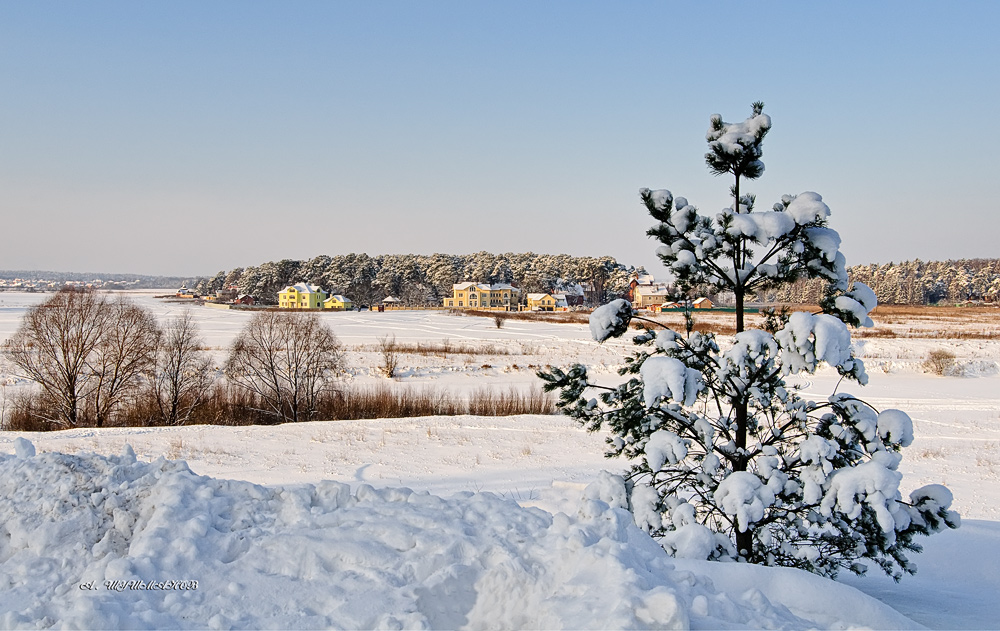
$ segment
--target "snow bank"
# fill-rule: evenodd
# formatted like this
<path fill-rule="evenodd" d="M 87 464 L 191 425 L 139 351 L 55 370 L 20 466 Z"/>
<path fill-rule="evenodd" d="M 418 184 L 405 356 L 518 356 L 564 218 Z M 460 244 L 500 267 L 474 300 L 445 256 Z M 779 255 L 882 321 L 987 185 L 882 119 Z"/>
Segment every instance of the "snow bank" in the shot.
<path fill-rule="evenodd" d="M 710 581 L 721 594 L 741 592 L 745 602 L 755 604 L 763 610 L 768 606 L 777 604 L 791 614 L 810 621 L 813 627 L 836 629 L 862 629 L 921 628 L 918 624 L 873 598 L 856 592 L 852 587 L 795 569 L 686 559 L 675 559 L 675 571 L 687 571 L 705 581 Z M 778 628 L 783 624 L 775 619 L 770 625 L 748 622 L 745 627 Z"/>
<path fill-rule="evenodd" d="M 837 599 L 823 598 L 820 614 L 802 617 L 744 584 L 720 593 L 703 572 L 679 571 L 658 545 L 633 524 L 630 514 L 603 501 L 601 489 L 585 494 L 578 515 L 552 514 L 486 493 L 462 493 L 447 499 L 402 488 L 351 487 L 335 482 L 271 487 L 194 475 L 183 461 L 138 462 L 129 447 L 120 456 L 37 454 L 20 442 L 16 455 L 0 456 L 0 627 L 9 628 L 62 626 L 92 628 L 564 628 L 806 627 L 868 624 L 879 627 L 907 627 L 913 624 L 850 588 L 836 588 Z M 718 564 L 711 572 L 747 571 L 736 566 Z M 754 580 L 777 574 L 762 568 Z M 866 618 L 851 617 L 863 608 Z"/>

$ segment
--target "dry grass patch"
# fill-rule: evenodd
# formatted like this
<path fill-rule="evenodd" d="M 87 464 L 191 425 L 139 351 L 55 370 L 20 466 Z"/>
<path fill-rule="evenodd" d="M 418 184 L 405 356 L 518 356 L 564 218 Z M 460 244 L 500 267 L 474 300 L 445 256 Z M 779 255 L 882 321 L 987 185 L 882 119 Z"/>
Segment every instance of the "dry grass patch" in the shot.
<path fill-rule="evenodd" d="M 524 392 L 513 388 L 498 392 L 491 389 L 477 390 L 467 399 L 455 397 L 448 391 L 429 388 L 417 390 L 407 387 L 393 388 L 381 385 L 372 387 L 346 389 L 338 394 L 329 408 L 324 410 L 326 417 L 332 420 L 353 420 L 383 418 L 401 418 L 425 416 L 453 416 L 458 415 L 501 416 L 525 414 L 555 414 L 555 397 L 536 387 Z"/>
<path fill-rule="evenodd" d="M 491 343 L 472 344 L 463 342 L 455 343 L 446 339 L 440 342 L 424 342 L 412 343 L 398 342 L 393 338 L 388 345 L 392 351 L 399 355 L 406 354 L 414 355 L 447 357 L 451 355 L 468 355 L 472 356 L 479 355 L 492 356 L 513 355 L 512 350 L 506 347 Z M 361 352 L 377 352 L 383 355 L 386 349 L 381 337 L 378 345 L 359 345 L 354 349 Z"/>
<path fill-rule="evenodd" d="M 857 338 L 895 338 L 900 336 L 893 330 L 888 328 L 873 328 L 871 329 L 859 329 L 852 332 L 852 337 Z"/>
<path fill-rule="evenodd" d="M 520 311 L 504 311 L 507 320 L 512 320 L 553 323 L 562 323 L 587 324 L 589 320 L 589 312 L 580 311 L 564 312 Z M 484 317 L 494 319 L 499 312 L 475 310 L 456 310 L 449 311 L 449 315 Z"/>
<path fill-rule="evenodd" d="M 925 371 L 941 376 L 950 373 L 954 368 L 956 364 L 956 358 L 955 354 L 944 349 L 934 349 L 929 352 L 927 357 L 922 365 Z"/>
<path fill-rule="evenodd" d="M 514 388 L 499 391 L 488 388 L 477 390 L 468 397 L 459 397 L 444 389 L 426 388 L 418 389 L 390 384 L 366 387 L 346 387 L 322 394 L 315 411 L 307 420 L 350 420 L 464 415 L 499 416 L 530 414 L 556 414 L 555 395 L 543 392 L 537 385 L 525 390 Z M 281 422 L 275 415 L 267 413 L 261 400 L 241 389 L 217 385 L 186 425 L 213 425 L 230 426 L 273 425 Z M 40 417 L 43 401 L 37 396 L 25 396 L 20 405 L 6 417 L 0 429 L 22 431 L 48 431 L 62 429 L 59 425 L 42 421 Z M 144 413 L 141 407 L 123 411 L 109 427 L 140 427 L 163 426 L 155 417 Z M 181 439 L 170 444 L 171 454 L 190 451 Z"/>

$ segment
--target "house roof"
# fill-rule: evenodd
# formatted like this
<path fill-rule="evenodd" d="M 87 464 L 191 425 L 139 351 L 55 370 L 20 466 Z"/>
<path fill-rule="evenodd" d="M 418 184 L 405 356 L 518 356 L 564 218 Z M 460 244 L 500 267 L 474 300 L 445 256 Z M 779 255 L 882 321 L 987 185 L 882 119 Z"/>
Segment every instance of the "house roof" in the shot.
<path fill-rule="evenodd" d="M 328 298 L 328 301 L 334 301 L 344 303 L 348 303 L 352 302 L 350 299 L 342 295 L 336 294 L 338 295 L 333 295 Z"/>
<path fill-rule="evenodd" d="M 287 292 L 290 290 L 294 290 L 300 293 L 308 294 L 315 293 L 321 293 L 323 290 L 318 286 L 305 283 L 298 283 L 294 285 L 286 287 L 282 292 Z"/>
<path fill-rule="evenodd" d="M 550 296 L 550 294 L 544 293 L 527 293 L 527 298 L 534 301 L 541 300 L 545 298 Z"/>
<path fill-rule="evenodd" d="M 656 295 L 661 296 L 665 296 L 670 294 L 669 290 L 665 288 L 659 287 L 649 287 L 641 286 L 636 288 L 636 292 L 641 295 L 648 296 Z"/>
<path fill-rule="evenodd" d="M 491 285 L 483 283 L 464 282 L 452 285 L 454 290 L 465 290 L 474 287 L 482 291 L 512 290 L 516 291 L 517 289 L 508 284 L 497 284 Z"/>

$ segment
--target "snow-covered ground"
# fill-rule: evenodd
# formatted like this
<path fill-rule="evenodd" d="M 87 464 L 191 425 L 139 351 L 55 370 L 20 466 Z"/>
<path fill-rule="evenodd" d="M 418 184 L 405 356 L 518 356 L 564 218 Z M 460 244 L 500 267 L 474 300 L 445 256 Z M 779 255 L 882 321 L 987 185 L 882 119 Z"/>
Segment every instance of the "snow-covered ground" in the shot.
<path fill-rule="evenodd" d="M 991 339 L 866 339 L 856 343 L 872 375 L 869 387 L 848 389 L 878 407 L 899 407 L 914 417 L 916 439 L 903 455 L 904 492 L 933 481 L 949 485 L 964 526 L 926 539 L 918 574 L 897 584 L 877 575 L 831 581 L 793 570 L 670 560 L 616 508 L 600 472 L 624 467 L 602 457 L 602 441 L 560 416 L 454 417 L 307 423 L 274 427 L 211 427 L 78 430 L 37 434 L 0 432 L 0 470 L 0 627 L 36 627 L 508 628 L 745 627 L 1000 628 L 1000 484 L 1000 342 Z M 480 388 L 532 387 L 538 366 L 583 362 L 609 381 L 628 347 L 617 340 L 597 346 L 584 325 L 509 321 L 499 330 L 491 320 L 432 312 L 323 314 L 349 351 L 350 380 L 363 383 L 387 382 L 378 373 L 377 339 L 391 333 L 401 342 L 450 342 L 472 352 L 403 356 L 397 385 L 434 386 L 467 396 Z M 195 308 L 203 335 L 218 357 L 248 317 L 246 313 Z M 45 295 L 0 293 L 0 341 L 14 332 L 25 309 Z M 951 350 L 967 377 L 937 377 L 919 371 L 929 349 Z M 800 381 L 818 399 L 836 388 L 836 374 L 823 372 Z M 182 581 L 168 589 L 107 589 L 115 580 Z M 184 307 L 141 294 L 136 300 L 166 318 Z M 5 391 L 27 385 L 0 374 Z"/>

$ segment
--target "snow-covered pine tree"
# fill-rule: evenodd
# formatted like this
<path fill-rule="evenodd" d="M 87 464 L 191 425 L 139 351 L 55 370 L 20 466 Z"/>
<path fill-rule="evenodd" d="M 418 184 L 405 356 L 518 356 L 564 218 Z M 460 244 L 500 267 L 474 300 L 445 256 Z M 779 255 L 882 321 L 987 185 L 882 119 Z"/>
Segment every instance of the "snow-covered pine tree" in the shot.
<path fill-rule="evenodd" d="M 643 328 L 633 340 L 640 347 L 620 373 L 629 379 L 614 388 L 592 383 L 583 365 L 540 372 L 546 390 L 560 390 L 559 407 L 590 430 L 610 429 L 608 456 L 631 460 L 625 487 L 636 523 L 658 538 L 665 549 L 678 556 L 743 561 L 800 568 L 831 577 L 843 569 L 863 574 L 868 559 L 896 579 L 915 570 L 905 552 L 921 550 L 914 536 L 959 526 L 959 515 L 949 510 L 952 494 L 942 485 L 926 485 L 903 498 L 899 490 L 901 450 L 913 441 L 911 419 L 901 410 L 877 410 L 850 394 L 837 392 L 824 401 L 808 401 L 787 380 L 790 375 L 815 372 L 822 363 L 834 367 L 843 378 L 864 385 L 867 381 L 863 363 L 853 354 L 848 326 L 870 326 L 876 296 L 865 284 L 849 283 L 838 234 L 826 225 L 830 210 L 816 192 L 785 196 L 769 211 L 756 211 L 753 196 L 741 192 L 741 184 L 764 173 L 761 144 L 772 124 L 761 103 L 754 103 L 751 117 L 740 123 L 725 123 L 719 115 L 711 116 L 706 161 L 712 173 L 731 176 L 733 204 L 712 217 L 701 215 L 687 200 L 666 190 L 640 190 L 641 200 L 657 224 L 647 232 L 662 244 L 656 251 L 683 290 L 697 287 L 736 295 L 735 337 L 721 346 L 712 334 Z M 756 292 L 813 277 L 827 282 L 820 313 L 797 312 L 783 318 L 776 333 L 745 328 L 744 301 Z M 594 310 L 589 328 L 598 342 L 627 333 L 631 322 L 643 321 L 624 298 Z"/>

